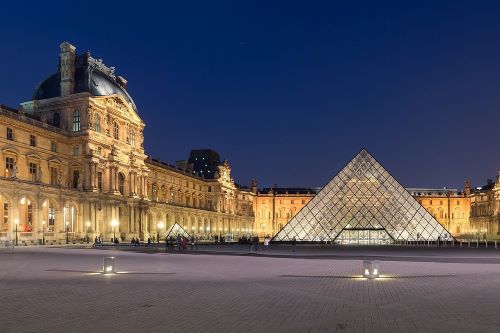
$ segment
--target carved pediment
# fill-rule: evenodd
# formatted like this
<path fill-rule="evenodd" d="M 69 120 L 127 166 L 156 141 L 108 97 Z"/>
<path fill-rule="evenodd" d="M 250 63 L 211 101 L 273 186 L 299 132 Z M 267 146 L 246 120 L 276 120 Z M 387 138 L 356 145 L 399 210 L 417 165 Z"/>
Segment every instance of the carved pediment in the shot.
<path fill-rule="evenodd" d="M 63 164 L 62 159 L 61 161 L 58 157 L 52 156 L 53 157 L 49 157 L 47 161 L 50 163 L 58 164 L 62 165 Z"/>
<path fill-rule="evenodd" d="M 35 152 L 33 151 L 26 154 L 27 159 L 28 158 L 41 160 L 42 158 Z"/>
<path fill-rule="evenodd" d="M 2 152 L 6 153 L 19 154 L 19 152 L 16 147 L 11 144 L 7 144 L 2 147 Z"/>

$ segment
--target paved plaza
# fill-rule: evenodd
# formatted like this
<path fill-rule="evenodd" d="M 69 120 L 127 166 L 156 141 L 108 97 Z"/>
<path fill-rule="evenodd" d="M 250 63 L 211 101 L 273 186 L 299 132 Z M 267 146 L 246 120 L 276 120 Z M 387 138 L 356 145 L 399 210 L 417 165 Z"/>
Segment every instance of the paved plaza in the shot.
<path fill-rule="evenodd" d="M 6 248 L 0 248 L 0 332 L 254 332 L 441 332 L 445 331 L 476 332 L 500 332 L 500 251 L 485 249 L 334 248 L 330 249 L 299 248 L 297 252 L 291 252 L 289 247 L 278 247 L 264 254 L 250 254 L 242 248 L 205 247 L 196 253 L 171 253 L 124 250 L 106 249 L 19 247 L 12 253 Z M 359 258 L 372 257 L 380 260 L 381 279 L 371 280 L 360 278 L 362 263 Z M 104 275 L 99 273 L 104 256 L 116 256 L 118 274 Z"/>

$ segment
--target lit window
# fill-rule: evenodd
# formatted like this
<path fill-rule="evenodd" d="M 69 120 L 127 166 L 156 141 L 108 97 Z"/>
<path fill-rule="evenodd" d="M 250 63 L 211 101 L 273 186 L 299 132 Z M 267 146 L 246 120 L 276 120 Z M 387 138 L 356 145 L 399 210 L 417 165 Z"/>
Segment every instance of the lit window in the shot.
<path fill-rule="evenodd" d="M 96 114 L 94 121 L 94 131 L 99 133 L 100 131 L 100 117 L 97 115 Z"/>
<path fill-rule="evenodd" d="M 72 127 L 72 131 L 76 132 L 80 131 L 80 110 L 78 109 L 76 109 L 73 113 Z"/>
<path fill-rule="evenodd" d="M 14 159 L 11 157 L 6 157 L 5 164 L 6 162 L 6 177 L 12 176 L 12 174 L 14 167 Z"/>
<path fill-rule="evenodd" d="M 54 226 L 55 224 L 55 210 L 52 204 L 51 203 L 49 207 L 48 218 L 48 225 L 50 226 Z"/>
<path fill-rule="evenodd" d="M 130 145 L 133 147 L 135 147 L 135 130 L 131 128 L 130 131 Z"/>
<path fill-rule="evenodd" d="M 119 127 L 117 123 L 115 121 L 113 124 L 113 136 L 115 140 L 119 140 Z"/>

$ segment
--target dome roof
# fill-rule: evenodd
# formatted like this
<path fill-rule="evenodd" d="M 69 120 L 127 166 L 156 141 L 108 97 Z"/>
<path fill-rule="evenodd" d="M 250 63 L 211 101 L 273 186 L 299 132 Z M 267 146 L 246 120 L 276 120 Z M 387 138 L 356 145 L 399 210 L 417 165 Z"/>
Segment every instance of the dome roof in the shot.
<path fill-rule="evenodd" d="M 131 103 L 135 111 L 137 112 L 136 106 L 133 100 L 125 88 L 125 79 L 115 76 L 113 67 L 110 68 L 104 65 L 100 59 L 97 60 L 91 57 L 89 52 L 77 57 L 75 62 L 74 93 L 88 92 L 94 96 L 106 96 L 116 94 L 121 96 L 127 101 Z M 33 100 L 39 100 L 57 97 L 61 96 L 61 86 L 60 88 L 61 75 L 60 70 L 37 85 L 32 97 Z"/>

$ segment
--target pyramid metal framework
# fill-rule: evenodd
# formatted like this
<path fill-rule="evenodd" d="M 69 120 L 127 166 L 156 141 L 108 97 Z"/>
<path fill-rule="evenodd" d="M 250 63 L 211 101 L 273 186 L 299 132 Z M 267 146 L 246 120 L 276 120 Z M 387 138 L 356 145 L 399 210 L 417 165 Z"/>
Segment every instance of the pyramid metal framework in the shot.
<path fill-rule="evenodd" d="M 364 148 L 306 205 L 274 236 L 273 241 L 277 242 L 282 241 L 313 242 L 332 242 L 344 244 L 390 244 L 395 242 L 433 240 L 451 237 L 449 232 L 394 179 Z"/>
<path fill-rule="evenodd" d="M 190 236 L 189 233 L 177 223 L 174 223 L 173 225 L 166 230 L 166 234 L 165 238 L 176 237 L 177 237 L 177 235 L 183 236 L 187 238 L 191 238 L 191 234 Z"/>

